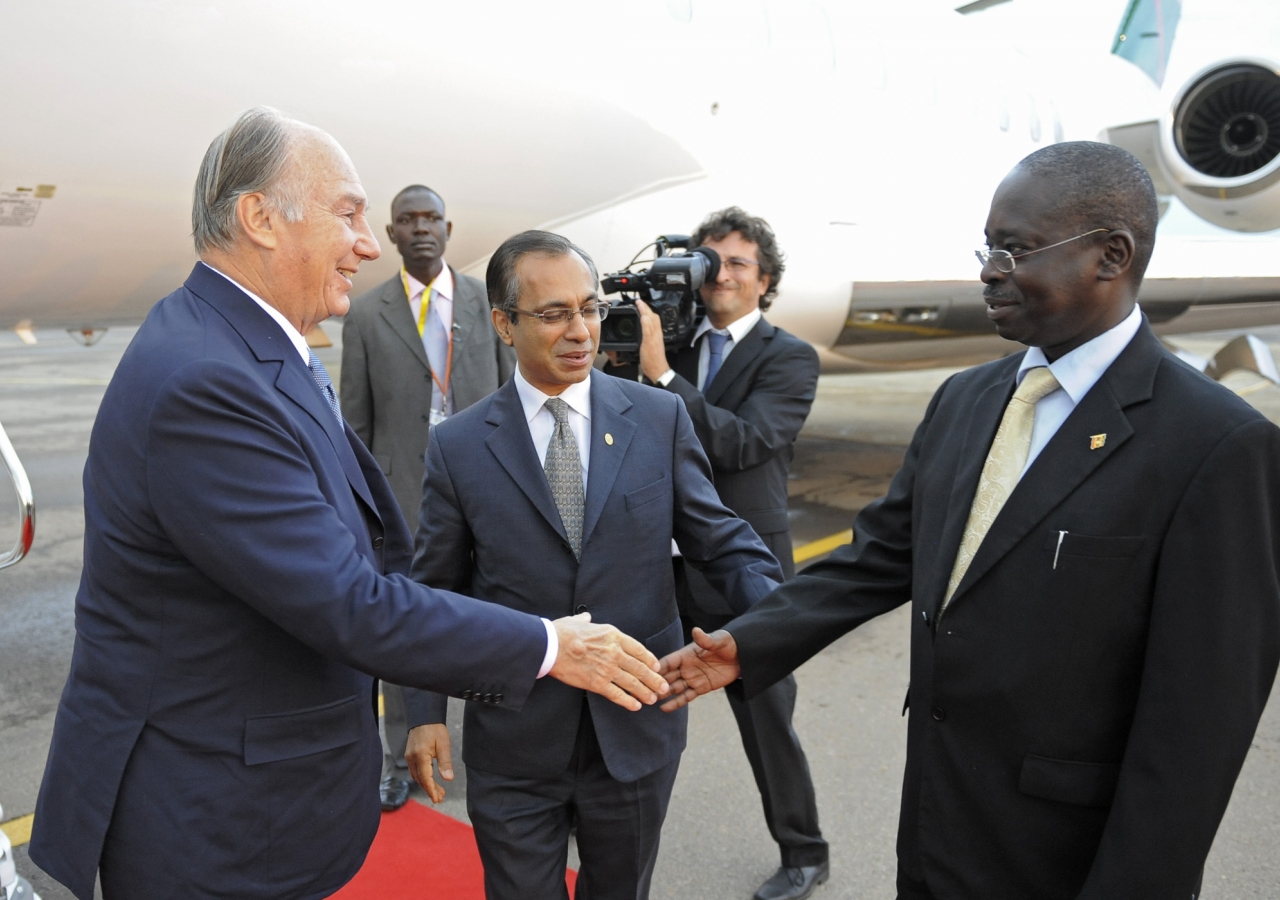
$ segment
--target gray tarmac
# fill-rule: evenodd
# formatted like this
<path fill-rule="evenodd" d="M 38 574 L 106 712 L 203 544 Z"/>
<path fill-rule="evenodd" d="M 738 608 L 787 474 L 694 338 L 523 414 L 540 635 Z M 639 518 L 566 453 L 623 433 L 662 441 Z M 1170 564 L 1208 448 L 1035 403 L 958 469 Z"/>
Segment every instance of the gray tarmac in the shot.
<path fill-rule="evenodd" d="M 27 560 L 0 573 L 0 801 L 7 821 L 33 812 L 55 711 L 68 667 L 74 631 L 73 604 L 80 573 L 83 518 L 80 479 L 92 423 L 104 389 L 133 332 L 115 328 L 93 347 L 78 347 L 62 332 L 37 332 L 39 344 L 26 347 L 11 333 L 0 333 L 0 419 L 26 465 L 38 503 L 36 544 Z M 908 677 L 906 609 L 887 614 L 837 642 L 797 671 L 800 688 L 795 724 L 805 746 L 818 796 L 824 834 L 831 843 L 832 877 L 815 898 L 893 898 L 894 846 L 907 721 L 900 714 Z M 745 900 L 778 865 L 778 854 L 765 828 L 754 784 L 725 698 L 711 695 L 691 706 L 689 741 L 670 807 L 653 888 L 654 899 Z M 791 484 L 793 530 L 797 546 L 848 528 L 856 511 L 883 492 L 933 391 L 954 369 L 872 375 L 824 376 L 812 415 L 798 444 Z M 1203 896 L 1207 900 L 1277 897 L 1280 890 L 1280 703 L 1274 697 L 1259 728 L 1208 863 Z M 1246 373 L 1235 373 L 1225 382 L 1271 418 L 1280 423 L 1280 389 Z M 46 900 L 69 900 L 71 895 L 33 866 L 20 846 L 15 855 L 19 868 Z M 1208 356 L 1234 333 L 1178 337 L 1177 345 Z M 6 489 L 0 485 L 0 546 L 7 546 L 17 524 Z M 465 820 L 461 778 L 453 784 L 441 811 Z M 318 352 L 338 382 L 338 346 Z M 1280 327 L 1253 331 L 1280 350 Z M 327 322 L 328 332 L 338 340 L 340 327 Z M 410 888 L 404 897 L 425 896 Z"/>

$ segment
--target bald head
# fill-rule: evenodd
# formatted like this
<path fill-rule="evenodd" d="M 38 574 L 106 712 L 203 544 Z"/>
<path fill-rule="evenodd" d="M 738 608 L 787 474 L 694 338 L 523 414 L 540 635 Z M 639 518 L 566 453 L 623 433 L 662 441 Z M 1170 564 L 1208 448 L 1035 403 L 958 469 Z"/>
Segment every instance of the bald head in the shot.
<path fill-rule="evenodd" d="M 1130 273 L 1135 286 L 1141 282 L 1153 250 L 1159 215 L 1154 187 L 1148 171 L 1135 156 L 1116 146 L 1100 142 L 1077 141 L 1055 144 L 1037 151 L 1023 159 L 1014 170 L 1032 177 L 1052 182 L 1056 202 L 1052 214 L 1071 234 L 1082 233 L 1097 228 L 1128 231 L 1134 237 L 1135 251 Z"/>

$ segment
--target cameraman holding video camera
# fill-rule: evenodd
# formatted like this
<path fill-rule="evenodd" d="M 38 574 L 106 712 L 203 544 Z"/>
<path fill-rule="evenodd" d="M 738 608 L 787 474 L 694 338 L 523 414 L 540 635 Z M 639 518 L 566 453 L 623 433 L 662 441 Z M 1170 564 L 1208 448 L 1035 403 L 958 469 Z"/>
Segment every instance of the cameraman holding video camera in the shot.
<path fill-rule="evenodd" d="M 688 244 L 710 248 L 720 256 L 719 273 L 700 290 L 706 313 L 688 344 L 670 350 L 664 345 L 662 322 L 643 301 L 637 302 L 642 336 L 639 351 L 639 369 L 649 382 L 681 395 L 714 472 L 714 482 L 722 502 L 753 527 L 780 562 L 787 578 L 795 575 L 787 511 L 787 481 L 794 443 L 813 403 L 819 370 L 817 354 L 809 344 L 767 322 L 761 314 L 772 305 L 785 265 L 769 223 L 734 206 L 707 216 Z M 803 900 L 828 877 L 828 847 L 820 832 L 814 791 L 805 755 L 791 723 L 796 697 L 796 680 L 791 674 L 750 701 L 728 697 L 761 795 L 768 829 L 781 848 L 781 867 L 755 894 L 756 900 Z M 734 617 L 727 603 L 698 572 L 674 558 L 678 601 L 687 637 L 694 624 L 710 633 Z"/>

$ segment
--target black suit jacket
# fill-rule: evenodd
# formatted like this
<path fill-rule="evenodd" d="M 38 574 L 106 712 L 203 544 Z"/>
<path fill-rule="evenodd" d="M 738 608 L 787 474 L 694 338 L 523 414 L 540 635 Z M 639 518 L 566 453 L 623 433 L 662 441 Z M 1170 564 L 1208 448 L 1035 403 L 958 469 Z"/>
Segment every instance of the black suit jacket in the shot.
<path fill-rule="evenodd" d="M 711 462 L 716 489 L 724 504 L 750 523 L 778 559 L 788 579 L 795 573 L 788 516 L 788 471 L 794 455 L 794 443 L 814 400 L 819 371 L 818 354 L 809 344 L 762 319 L 734 347 L 704 393 L 697 389 L 699 345 L 687 346 L 668 356 L 676 375 L 666 388 L 682 396 L 698 437 Z M 701 612 L 713 615 L 730 615 L 744 610 L 739 598 L 724 598 L 696 571 L 686 571 L 689 598 Z"/>
<path fill-rule="evenodd" d="M 856 625 L 906 602 L 912 602 L 910 722 L 898 845 L 900 873 L 927 883 L 938 900 L 975 897 L 1101 900 L 1192 897 L 1204 863 L 1268 695 L 1280 656 L 1280 585 L 1277 580 L 1280 521 L 1280 430 L 1234 395 L 1170 356 L 1144 325 L 1026 472 L 991 528 L 944 616 L 937 615 L 988 449 L 1013 388 L 1018 356 L 961 372 L 939 388 L 886 497 L 867 507 L 855 521 L 855 541 L 812 567 L 728 627 L 737 638 L 748 695 L 773 682 Z"/>

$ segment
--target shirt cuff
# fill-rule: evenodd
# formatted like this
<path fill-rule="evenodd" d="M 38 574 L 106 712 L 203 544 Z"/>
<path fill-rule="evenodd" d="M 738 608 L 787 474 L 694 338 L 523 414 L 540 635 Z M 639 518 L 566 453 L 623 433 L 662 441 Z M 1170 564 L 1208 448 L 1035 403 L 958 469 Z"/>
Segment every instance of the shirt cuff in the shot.
<path fill-rule="evenodd" d="M 547 675 L 553 667 L 558 655 L 558 635 L 552 622 L 545 618 L 541 618 L 547 633 L 547 648 L 542 665 L 536 677 L 540 679 Z"/>
<path fill-rule="evenodd" d="M 657 378 L 656 383 L 663 387 L 667 387 L 673 381 L 676 374 L 673 369 L 669 369 Z"/>

